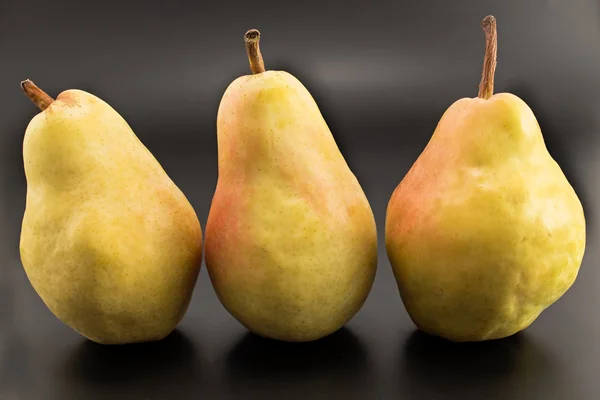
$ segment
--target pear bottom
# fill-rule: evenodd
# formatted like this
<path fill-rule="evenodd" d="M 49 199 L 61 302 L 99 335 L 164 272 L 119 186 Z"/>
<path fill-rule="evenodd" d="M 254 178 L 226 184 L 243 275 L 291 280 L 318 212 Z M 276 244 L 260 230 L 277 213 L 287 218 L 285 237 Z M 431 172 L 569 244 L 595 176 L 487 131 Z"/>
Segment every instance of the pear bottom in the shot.
<path fill-rule="evenodd" d="M 73 328 L 75 331 L 87 339 L 98 344 L 105 345 L 122 345 L 140 343 L 145 343 L 161 341 L 170 335 L 175 330 L 177 323 L 175 326 L 149 332 L 134 330 L 122 333 L 117 336 L 109 335 L 109 336 L 89 334 L 85 334 Z"/>
<path fill-rule="evenodd" d="M 542 311 L 532 311 L 531 314 L 521 316 L 516 324 L 506 324 L 506 322 L 512 320 L 514 317 L 508 314 L 500 314 L 484 317 L 490 323 L 482 327 L 472 328 L 480 325 L 476 322 L 477 316 L 472 316 L 474 321 L 468 322 L 461 326 L 433 324 L 429 323 L 431 316 L 428 312 L 412 310 L 408 315 L 417 328 L 428 335 L 439 337 L 450 341 L 459 343 L 466 342 L 477 342 L 507 338 L 516 334 L 526 329 L 535 321 Z M 405 298 L 401 296 L 405 305 L 409 302 Z M 440 316 L 440 320 L 448 320 L 448 317 Z"/>
<path fill-rule="evenodd" d="M 428 276 L 427 281 L 407 279 L 408 274 L 404 271 L 398 285 L 401 298 L 412 321 L 420 330 L 430 335 L 441 337 L 454 342 L 472 342 L 499 339 L 511 336 L 529 327 L 543 311 L 556 301 L 570 288 L 577 276 L 578 268 L 571 268 L 564 270 L 557 269 L 554 279 L 537 281 L 533 278 L 531 270 L 516 271 L 511 277 L 500 278 L 492 274 L 487 279 L 485 273 L 471 271 L 473 278 L 461 279 L 466 272 L 457 270 L 454 279 L 442 275 L 441 279 L 432 278 L 427 271 Z M 504 285 L 498 284 L 497 279 L 504 280 Z"/>
<path fill-rule="evenodd" d="M 106 304 L 117 305 L 127 299 L 111 298 L 111 294 L 104 298 L 96 296 L 79 302 L 60 302 L 54 301 L 60 297 L 47 296 L 47 290 L 43 290 L 45 303 L 53 314 L 62 322 L 90 341 L 104 345 L 117 345 L 160 341 L 172 333 L 181 321 L 190 303 L 190 299 L 170 310 L 166 310 L 163 305 L 154 309 L 145 308 L 142 301 L 137 305 L 130 305 L 129 310 L 101 311 L 98 305 L 92 305 L 93 302 L 107 300 L 104 304 L 104 309 L 109 309 Z M 58 286 L 57 291 L 69 292 L 70 288 Z"/>
<path fill-rule="evenodd" d="M 240 324 L 253 333 L 262 337 L 287 342 L 308 342 L 320 339 L 330 335 L 342 328 L 360 309 L 368 296 L 373 280 L 373 270 L 369 268 L 355 278 L 353 283 L 346 282 L 345 276 L 328 284 L 319 282 L 296 285 L 297 282 L 281 283 L 283 290 L 279 291 L 266 287 L 256 290 L 234 290 L 222 283 L 221 277 L 213 271 L 212 281 L 218 296 L 225 308 Z M 306 280 L 296 277 L 301 282 Z"/>

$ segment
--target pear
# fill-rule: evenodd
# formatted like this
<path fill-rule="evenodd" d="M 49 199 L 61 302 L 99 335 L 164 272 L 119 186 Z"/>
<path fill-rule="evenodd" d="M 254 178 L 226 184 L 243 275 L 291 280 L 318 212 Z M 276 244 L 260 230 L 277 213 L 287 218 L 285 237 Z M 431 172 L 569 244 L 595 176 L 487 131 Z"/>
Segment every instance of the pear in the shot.
<path fill-rule="evenodd" d="M 184 195 L 170 179 L 154 157 L 135 135 L 122 117 L 106 103 L 92 94 L 79 90 L 65 90 L 54 100 L 28 80 L 22 83 L 23 92 L 43 111 L 31 120 L 24 136 L 23 155 L 27 186 L 26 207 L 22 223 L 20 250 L 23 267 L 34 289 L 56 317 L 85 337 L 100 344 L 120 344 L 161 340 L 168 335 L 182 319 L 189 304 L 199 271 L 202 253 L 201 227 L 194 210 Z"/>
<path fill-rule="evenodd" d="M 253 74 L 236 78 L 226 90 L 219 106 L 217 119 L 218 155 L 218 180 L 206 227 L 206 265 L 213 286 L 224 307 L 246 328 L 258 335 L 283 341 L 298 342 L 315 340 L 335 332 L 356 314 L 366 300 L 375 276 L 377 260 L 377 236 L 373 213 L 362 189 L 343 157 L 317 105 L 307 89 L 292 75 L 284 71 L 265 71 L 259 46 L 260 32 L 251 29 L 245 34 L 246 49 Z"/>
<path fill-rule="evenodd" d="M 540 314 L 570 288 L 577 276 L 584 253 L 586 236 L 584 213 L 579 199 L 563 173 L 546 148 L 540 128 L 532 111 L 523 100 L 510 93 L 492 94 L 497 50 L 496 22 L 493 16 L 488 16 L 481 22 L 486 35 L 486 53 L 478 97 L 459 99 L 445 112 L 428 144 L 394 192 L 389 202 L 386 217 L 386 248 L 404 305 L 413 322 L 424 332 L 458 342 L 477 341 L 507 337 L 527 328 Z"/>

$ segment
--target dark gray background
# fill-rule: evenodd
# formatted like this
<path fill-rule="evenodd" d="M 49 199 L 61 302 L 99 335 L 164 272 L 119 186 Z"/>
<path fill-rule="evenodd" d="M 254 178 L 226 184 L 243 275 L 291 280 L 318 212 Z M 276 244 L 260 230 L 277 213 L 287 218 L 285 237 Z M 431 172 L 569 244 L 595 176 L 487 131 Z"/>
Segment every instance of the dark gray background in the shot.
<path fill-rule="evenodd" d="M 168 398 L 255 399 L 393 399 L 591 399 L 600 397 L 600 348 L 600 285 L 598 233 L 600 187 L 600 4 L 597 0 L 457 1 L 378 1 L 310 2 L 258 1 L 254 2 L 148 1 L 136 6 L 125 1 L 0 1 L 0 399 Z M 376 215 L 380 237 L 379 267 L 375 285 L 363 309 L 345 329 L 324 340 L 308 344 L 290 345 L 257 339 L 245 331 L 220 305 L 203 268 L 189 311 L 176 332 L 161 343 L 111 348 L 92 344 L 61 324 L 46 308 L 30 286 L 19 260 L 18 241 L 26 187 L 23 173 L 21 149 L 24 128 L 37 111 L 19 90 L 19 81 L 29 77 L 53 96 L 68 88 L 80 88 L 100 96 L 120 112 L 192 202 L 204 227 L 217 176 L 215 119 L 220 98 L 230 81 L 249 72 L 242 37 L 247 28 L 259 28 L 263 35 L 261 45 L 267 69 L 285 69 L 297 76 L 314 95 L 348 162 L 362 184 Z M 501 341 L 456 346 L 416 332 L 400 301 L 383 245 L 384 211 L 390 195 L 427 142 L 444 110 L 458 98 L 477 96 L 485 39 L 478 22 L 488 13 L 498 19 L 499 49 L 496 91 L 510 91 L 522 97 L 536 113 L 550 151 L 559 162 L 584 203 L 588 222 L 588 246 L 579 278 L 570 291 L 523 333 Z"/>

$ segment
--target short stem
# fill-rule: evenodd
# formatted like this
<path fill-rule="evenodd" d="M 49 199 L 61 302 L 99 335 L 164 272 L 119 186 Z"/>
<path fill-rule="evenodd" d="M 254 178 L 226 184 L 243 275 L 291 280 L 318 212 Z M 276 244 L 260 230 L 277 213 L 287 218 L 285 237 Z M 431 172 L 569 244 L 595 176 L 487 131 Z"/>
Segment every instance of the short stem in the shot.
<path fill-rule="evenodd" d="M 31 81 L 28 79 L 21 82 L 21 88 L 28 98 L 39 108 L 43 111 L 54 101 L 54 99 L 38 87 Z"/>
<path fill-rule="evenodd" d="M 247 31 L 244 36 L 247 54 L 251 70 L 253 74 L 259 74 L 265 71 L 264 63 L 260 49 L 259 45 L 260 39 L 260 33 L 257 29 L 252 29 Z"/>
<path fill-rule="evenodd" d="M 481 25 L 485 33 L 486 41 L 486 50 L 484 60 L 483 71 L 479 89 L 478 97 L 485 99 L 489 99 L 493 95 L 494 87 L 494 76 L 497 63 L 497 36 L 496 19 L 491 15 L 486 17 L 482 20 Z"/>

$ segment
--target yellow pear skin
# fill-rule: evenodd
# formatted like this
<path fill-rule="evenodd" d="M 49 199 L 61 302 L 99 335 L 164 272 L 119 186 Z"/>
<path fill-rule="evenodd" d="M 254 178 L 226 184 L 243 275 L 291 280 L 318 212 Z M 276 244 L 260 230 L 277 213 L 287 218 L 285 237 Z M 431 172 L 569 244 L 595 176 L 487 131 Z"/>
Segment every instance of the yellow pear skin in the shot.
<path fill-rule="evenodd" d="M 377 238 L 373 213 L 360 185 L 343 158 L 327 125 L 310 93 L 295 77 L 284 71 L 264 71 L 261 59 L 256 59 L 258 40 L 247 42 L 253 75 L 240 77 L 227 88 L 220 105 L 217 120 L 219 176 L 206 227 L 206 264 L 213 285 L 222 304 L 240 323 L 258 335 L 284 341 L 297 342 L 315 340 L 335 332 L 353 317 L 362 306 L 372 286 L 377 264 Z M 257 31 L 251 29 L 246 35 L 247 41 L 250 34 L 258 35 Z"/>
<path fill-rule="evenodd" d="M 539 126 L 531 109 L 517 96 L 507 93 L 492 95 L 495 60 L 495 43 L 488 41 L 488 53 L 479 97 L 459 99 L 445 112 L 427 146 L 392 195 L 386 214 L 386 247 L 403 302 L 414 323 L 425 332 L 459 342 L 504 338 L 525 329 L 548 307 L 563 295 L 575 281 L 584 254 L 586 237 L 584 213 L 580 201 L 558 165 L 547 151 Z M 495 40 L 495 19 L 487 16 L 483 25 L 489 40 Z"/>
<path fill-rule="evenodd" d="M 28 126 L 24 137 L 23 154 L 27 185 L 26 208 L 22 224 L 20 247 L 22 263 L 32 285 L 46 305 L 61 321 L 92 341 L 103 344 L 120 344 L 161 340 L 172 332 L 183 317 L 189 304 L 199 271 L 202 253 L 201 229 L 196 214 L 184 195 L 170 179 L 155 158 L 139 140 L 122 117 L 106 103 L 93 95 L 80 90 L 66 90 L 54 101 L 42 92 L 49 100 L 43 104 L 44 111 L 34 117 Z M 40 105 L 39 89 L 28 80 L 22 86 L 30 98 Z"/>

